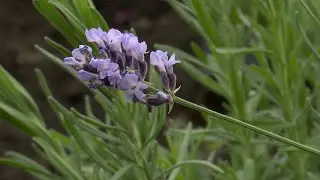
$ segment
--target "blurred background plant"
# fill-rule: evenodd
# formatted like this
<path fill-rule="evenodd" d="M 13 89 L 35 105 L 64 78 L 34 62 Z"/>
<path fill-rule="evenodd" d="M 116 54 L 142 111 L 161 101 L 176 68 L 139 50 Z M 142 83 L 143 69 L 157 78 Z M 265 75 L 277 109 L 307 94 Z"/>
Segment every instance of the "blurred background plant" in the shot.
<path fill-rule="evenodd" d="M 67 110 L 53 98 L 41 72 L 37 70 L 37 76 L 44 93 L 70 136 L 70 138 L 53 130 L 46 130 L 42 116 L 31 97 L 5 70 L 1 68 L 1 118 L 9 120 L 33 137 L 36 151 L 48 161 L 54 170 L 50 172 L 29 159 L 16 153 L 8 153 L 10 159 L 2 159 L 2 162 L 23 168 L 40 179 L 104 179 L 112 176 L 112 179 L 156 179 L 157 177 L 165 179 L 285 179 L 318 179 L 319 157 L 288 146 L 203 113 L 206 124 L 203 128 L 192 128 L 191 124 L 185 129 L 180 129 L 179 121 L 173 121 L 171 127 L 166 132 L 165 148 L 159 145 L 155 139 L 166 120 L 166 110 L 162 107 L 148 116 L 145 109 L 139 105 L 126 104 L 117 94 L 106 90 L 90 92 L 106 112 L 105 124 L 98 121 L 90 102 L 90 97 L 86 98 L 86 115 L 81 114 L 74 109 Z M 186 0 L 182 1 L 168 0 L 171 7 L 203 38 L 205 45 L 193 42 L 189 45 L 194 53 L 190 54 L 176 48 L 158 44 L 156 48 L 164 49 L 176 54 L 182 61 L 180 65 L 187 73 L 202 85 L 225 99 L 224 108 L 228 115 L 299 142 L 319 149 L 319 125 L 317 113 L 319 106 L 318 64 L 317 59 L 318 44 L 317 33 L 319 26 L 319 2 L 314 1 L 288 0 L 279 1 L 273 0 L 215 0 L 211 1 L 199 0 Z M 77 1 L 39 0 L 34 2 L 35 6 L 68 41 L 73 48 L 85 42 L 84 29 L 98 26 L 108 29 L 107 25 L 90 1 L 84 0 Z M 45 38 L 46 42 L 61 55 L 66 56 L 71 52 L 49 38 Z M 37 46 L 36 48 L 54 62 L 61 66 L 60 58 Z M 156 83 L 155 76 L 151 71 L 149 80 Z M 219 165 L 224 171 L 214 165 L 210 161 Z M 169 167 L 176 167 L 184 166 L 173 170 Z M 201 164 L 208 167 L 201 166 L 193 164 Z M 208 161 L 193 160 L 203 159 Z"/>
<path fill-rule="evenodd" d="M 181 1 L 169 0 L 170 4 L 203 38 L 206 43 L 207 51 L 192 41 L 190 45 L 194 54 L 189 54 L 178 49 L 164 45 L 155 46 L 176 53 L 183 61 L 181 67 L 192 77 L 210 90 L 225 98 L 226 102 L 224 106 L 230 116 L 237 118 L 297 141 L 319 148 L 318 118 L 314 112 L 319 110 L 318 81 L 319 63 L 316 58 L 317 46 L 309 46 L 318 43 L 317 34 L 319 30 L 319 18 L 319 1 L 305 1 L 295 0 L 273 1 L 252 0 L 240 1 L 234 0 L 218 1 L 190 0 Z M 288 147 L 244 129 L 229 125 L 216 118 L 213 123 L 211 116 L 203 116 L 207 121 L 207 129 L 211 130 L 211 136 L 220 138 L 207 142 L 207 146 L 218 147 L 227 147 L 230 161 L 226 163 L 222 163 L 227 173 L 216 179 L 318 179 L 320 174 L 317 170 L 319 158 Z M 223 137 L 225 133 L 228 138 Z"/>

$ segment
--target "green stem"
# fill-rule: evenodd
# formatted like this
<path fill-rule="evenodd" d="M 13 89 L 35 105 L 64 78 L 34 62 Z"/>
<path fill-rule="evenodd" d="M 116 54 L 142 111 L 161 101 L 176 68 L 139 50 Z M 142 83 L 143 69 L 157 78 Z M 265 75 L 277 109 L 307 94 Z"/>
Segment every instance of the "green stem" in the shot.
<path fill-rule="evenodd" d="M 174 97 L 174 102 L 175 102 L 181 105 L 188 107 L 197 111 L 202 112 L 209 114 L 218 118 L 243 127 L 264 135 L 271 138 L 279 141 L 292 146 L 310 153 L 312 153 L 320 156 L 320 151 L 311 147 L 302 144 L 289 139 L 276 134 L 263 129 L 252 125 L 237 119 L 224 115 L 209 109 L 188 101 L 179 97 Z"/>

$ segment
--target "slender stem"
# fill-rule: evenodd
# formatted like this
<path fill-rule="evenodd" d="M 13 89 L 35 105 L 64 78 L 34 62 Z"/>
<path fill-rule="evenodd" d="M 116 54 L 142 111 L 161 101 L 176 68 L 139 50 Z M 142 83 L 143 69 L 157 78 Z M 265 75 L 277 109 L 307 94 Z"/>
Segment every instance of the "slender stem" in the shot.
<path fill-rule="evenodd" d="M 263 129 L 252 125 L 237 119 L 224 115 L 209 109 L 188 101 L 179 97 L 174 97 L 174 102 L 178 103 L 179 104 L 190 108 L 196 110 L 200 112 L 204 112 L 211 115 L 223 120 L 225 120 L 229 122 L 243 127 L 264 135 L 271 138 L 292 146 L 297 148 L 320 156 L 320 151 L 311 147 L 305 145 L 294 141 L 276 134 Z"/>

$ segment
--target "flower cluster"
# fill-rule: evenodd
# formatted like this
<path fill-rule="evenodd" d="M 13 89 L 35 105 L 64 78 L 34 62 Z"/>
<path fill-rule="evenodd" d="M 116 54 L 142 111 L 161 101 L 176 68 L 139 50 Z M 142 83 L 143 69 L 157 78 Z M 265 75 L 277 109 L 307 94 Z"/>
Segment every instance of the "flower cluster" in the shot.
<path fill-rule="evenodd" d="M 158 106 L 163 104 L 172 102 L 172 95 L 175 91 L 176 83 L 176 76 L 173 71 L 173 65 L 181 61 L 176 60 L 174 54 L 169 58 L 166 52 L 158 50 L 150 53 L 150 64 L 154 65 L 161 78 L 164 88 L 164 92 L 160 91 L 152 95 L 146 93 L 148 86 L 144 81 L 148 70 L 148 65 L 145 60 L 145 56 L 147 54 L 147 44 L 144 42 L 139 42 L 138 37 L 131 33 L 123 33 L 115 29 L 110 29 L 107 33 L 100 28 L 93 28 L 85 31 L 86 38 L 89 42 L 96 43 L 99 47 L 99 57 L 92 56 L 92 48 L 86 45 L 81 45 L 72 51 L 72 57 L 68 57 L 64 59 L 64 64 L 77 70 L 80 80 L 87 82 L 90 88 L 95 88 L 98 86 L 112 87 L 121 90 L 125 91 L 125 96 L 128 101 L 139 102 L 144 103 L 150 106 Z"/>

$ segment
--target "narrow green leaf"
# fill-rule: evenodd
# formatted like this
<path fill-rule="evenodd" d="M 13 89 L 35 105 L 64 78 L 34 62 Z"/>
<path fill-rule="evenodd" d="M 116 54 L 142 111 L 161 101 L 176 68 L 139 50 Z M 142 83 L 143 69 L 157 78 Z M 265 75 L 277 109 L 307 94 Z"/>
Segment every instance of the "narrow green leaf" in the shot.
<path fill-rule="evenodd" d="M 33 3 L 35 7 L 53 26 L 56 29 L 69 41 L 69 43 L 73 45 L 74 47 L 78 45 L 80 41 L 79 40 L 79 39 L 75 37 L 72 27 L 68 25 L 68 23 L 61 13 L 47 0 L 33 0 Z"/>
<path fill-rule="evenodd" d="M 84 25 L 76 16 L 69 8 L 60 1 L 50 0 L 48 1 L 55 6 L 57 8 L 64 14 L 68 21 L 68 24 L 72 25 L 75 29 L 76 28 L 74 32 L 75 33 L 80 36 L 81 39 L 84 39 L 84 33 L 85 27 Z"/>
<path fill-rule="evenodd" d="M 26 133 L 30 136 L 33 136 L 39 133 L 36 131 L 38 130 L 34 129 L 33 124 L 32 122 L 27 122 L 27 121 L 29 117 L 13 108 L 7 105 L 2 102 L 0 102 L 0 118 L 8 121 Z"/>
<path fill-rule="evenodd" d="M 310 48 L 317 59 L 320 61 L 320 55 L 317 50 L 312 44 L 309 38 L 308 38 L 306 33 L 302 27 L 299 20 L 298 13 L 296 15 L 296 21 L 300 31 L 302 35 L 304 40 Z"/>
<path fill-rule="evenodd" d="M 92 106 L 90 101 L 90 97 L 87 95 L 86 95 L 84 100 L 85 102 L 85 109 L 87 116 L 94 118 L 95 118 L 95 117 Z"/>
<path fill-rule="evenodd" d="M 75 180 L 84 180 L 80 175 L 80 173 L 75 170 L 67 159 L 63 159 L 61 156 L 51 149 L 49 144 L 44 140 L 36 137 L 32 139 L 38 144 L 38 145 L 42 147 L 46 154 L 46 156 L 52 165 L 62 174 L 66 175 L 66 176 Z"/>
<path fill-rule="evenodd" d="M 71 52 L 66 48 L 62 45 L 58 43 L 46 36 L 47 37 L 44 37 L 45 42 L 50 46 L 52 47 L 60 53 L 65 57 L 70 56 L 71 54 Z"/>
<path fill-rule="evenodd" d="M 165 171 L 155 178 L 155 179 L 159 179 L 160 178 L 166 174 L 177 169 L 177 168 L 181 168 L 181 166 L 192 164 L 190 165 L 202 165 L 207 167 L 211 169 L 216 172 L 220 173 L 224 173 L 224 171 L 219 167 L 211 163 L 211 162 L 199 160 L 184 160 L 186 161 L 182 161 L 176 164 Z"/>
<path fill-rule="evenodd" d="M 95 25 L 98 26 L 102 28 L 103 30 L 108 31 L 109 29 L 109 27 L 107 23 L 103 17 L 98 11 L 96 8 L 91 8 L 91 11 L 93 18 L 96 22 L 93 24 L 97 24 Z"/>
<path fill-rule="evenodd" d="M 109 28 L 106 22 L 99 12 L 97 10 L 95 7 L 94 3 L 90 0 L 72 0 L 71 3 L 73 4 L 74 8 L 75 9 L 80 20 L 84 23 L 87 28 L 91 27 L 93 28 L 100 27 L 104 30 L 108 30 Z"/>
<path fill-rule="evenodd" d="M 132 164 L 128 164 L 130 165 L 127 165 L 122 168 L 113 175 L 109 180 L 118 180 L 123 179 L 123 176 L 131 169 L 133 165 Z"/>
<path fill-rule="evenodd" d="M 48 85 L 44 76 L 40 69 L 37 69 L 35 70 L 38 81 L 39 84 L 42 90 L 46 97 L 51 96 L 52 96 L 52 93 L 49 87 L 48 86 Z"/>
<path fill-rule="evenodd" d="M 207 64 L 206 52 L 204 52 L 198 44 L 194 42 L 191 42 L 190 45 L 193 51 L 197 56 L 199 60 L 200 60 L 205 64 Z"/>
<path fill-rule="evenodd" d="M 101 132 L 94 128 L 89 126 L 89 125 L 77 120 L 71 113 L 52 97 L 48 97 L 49 101 L 52 107 L 58 112 L 62 113 L 62 121 L 64 121 L 65 126 L 70 132 L 76 140 L 77 142 L 84 152 L 88 154 L 92 159 L 95 162 L 105 169 L 110 169 L 110 168 L 100 155 L 95 152 L 94 150 L 87 141 L 86 138 L 90 134 L 84 134 L 87 133 L 91 133 L 101 138 L 106 139 L 109 143 L 112 142 L 120 143 L 118 139 L 112 136 L 110 136 Z M 75 126 L 76 125 L 85 130 L 84 132 Z"/>
<path fill-rule="evenodd" d="M 89 1 L 87 0 L 70 0 L 72 1 L 68 1 L 73 5 L 74 12 L 75 11 L 77 16 L 86 26 L 87 27 L 91 25 L 91 21 L 93 20 L 93 17 L 91 17 Z"/>
<path fill-rule="evenodd" d="M 179 154 L 177 159 L 177 163 L 180 163 L 185 160 L 186 157 L 187 159 L 188 149 L 188 148 L 190 141 L 192 126 L 192 125 L 190 122 L 187 127 L 188 134 L 187 132 L 186 134 L 181 145 L 180 144 Z M 174 169 L 170 174 L 168 178 L 168 180 L 175 180 L 178 175 L 180 171 L 180 168 L 174 168 Z"/>
<path fill-rule="evenodd" d="M 213 20 L 210 15 L 210 11 L 205 8 L 207 8 L 204 1 L 202 0 L 192 0 L 192 3 L 193 7 L 195 10 L 197 18 L 206 34 L 211 45 L 219 45 L 220 42 L 218 37 L 217 28 L 216 28 Z"/>
<path fill-rule="evenodd" d="M 33 173 L 40 175 L 42 175 L 47 178 L 52 179 L 59 179 L 58 177 L 51 174 L 52 173 L 45 172 L 47 171 L 43 168 L 39 169 L 36 167 L 28 163 L 26 163 L 11 159 L 12 158 L 0 158 L 0 164 L 13 166 L 14 167 L 22 169 L 27 172 L 32 174 Z"/>
<path fill-rule="evenodd" d="M 255 180 L 256 178 L 256 174 L 255 176 L 256 170 L 255 166 L 256 168 L 255 160 L 251 159 L 246 159 L 244 163 L 243 175 L 242 179 L 251 180 Z"/>
<path fill-rule="evenodd" d="M 21 111 L 25 111 L 25 113 L 34 113 L 38 115 L 39 119 L 39 120 L 43 121 L 41 116 L 40 111 L 32 97 L 30 95 L 22 85 L 16 80 L 0 65 L 0 83 L 1 85 L 0 92 L 10 90 L 10 95 L 6 93 L 7 98 L 17 98 L 11 100 L 17 101 L 22 104 L 18 104 L 18 106 L 22 108 Z M 6 94 L 1 94 L 0 97 L 4 95 Z"/>
<path fill-rule="evenodd" d="M 234 55 L 241 54 L 245 54 L 261 52 L 271 53 L 271 51 L 263 48 L 241 48 L 225 47 L 219 47 L 215 48 L 216 53 L 221 54 L 230 54 Z"/>
<path fill-rule="evenodd" d="M 80 113 L 76 110 L 72 108 L 71 110 L 74 114 L 74 115 L 83 120 L 87 122 L 87 123 L 97 127 L 98 128 L 100 128 L 112 131 L 127 132 L 127 131 L 116 126 L 114 126 L 108 125 L 103 123 L 98 120 L 85 116 Z"/>
<path fill-rule="evenodd" d="M 32 172 L 43 175 L 49 178 L 57 178 L 57 176 L 53 174 L 46 169 L 42 166 L 36 162 L 29 158 L 25 156 L 15 152 L 7 152 L 6 155 L 9 158 L 4 158 L 3 160 L 7 159 L 7 160 L 11 159 L 12 160 L 11 162 L 15 161 L 18 164 L 24 167 L 23 169 L 27 171 L 28 172 Z M 1 164 L 1 159 L 0 162 Z"/>
<path fill-rule="evenodd" d="M 318 19 L 314 13 L 313 11 L 312 13 L 312 11 L 305 1 L 306 0 L 300 0 L 300 1 L 307 12 L 315 21 L 320 27 L 320 19 Z"/>
<path fill-rule="evenodd" d="M 69 73 L 75 77 L 77 77 L 76 72 L 71 69 L 67 67 L 63 64 L 63 60 L 57 57 L 53 54 L 37 45 L 34 46 L 36 50 L 37 50 L 45 56 L 54 63 L 58 65 Z"/>

